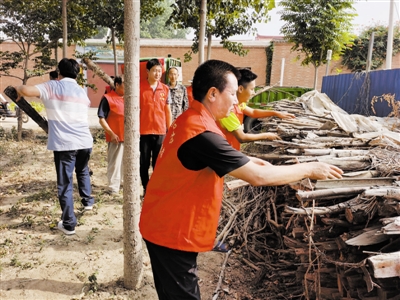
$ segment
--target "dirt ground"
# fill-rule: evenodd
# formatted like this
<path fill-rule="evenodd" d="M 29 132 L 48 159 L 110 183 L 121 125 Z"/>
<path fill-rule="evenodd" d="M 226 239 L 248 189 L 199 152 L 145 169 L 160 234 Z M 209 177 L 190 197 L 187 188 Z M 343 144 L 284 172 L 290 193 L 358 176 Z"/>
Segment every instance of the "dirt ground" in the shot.
<path fill-rule="evenodd" d="M 49 299 L 129 299 L 148 300 L 157 299 L 154 287 L 150 263 L 145 248 L 143 252 L 145 273 L 141 288 L 136 291 L 126 290 L 123 286 L 123 216 L 122 207 L 123 195 L 111 196 L 105 193 L 106 183 L 106 145 L 98 130 L 94 131 L 95 142 L 90 166 L 94 173 L 92 177 L 93 193 L 96 203 L 93 211 L 84 213 L 75 187 L 75 210 L 78 220 L 76 235 L 66 236 L 54 228 L 60 219 L 61 212 L 56 195 L 56 178 L 52 152 L 46 149 L 47 136 L 39 129 L 25 131 L 23 142 L 18 142 L 12 137 L 15 129 L 5 129 L 0 125 L 0 269 L 1 274 L 0 291 L 0 299 L 30 299 L 34 300 Z M 254 275 L 252 270 L 240 263 L 240 253 L 233 252 L 227 260 L 225 274 L 218 297 L 213 298 L 226 254 L 213 252 L 200 253 L 198 261 L 200 284 L 202 299 L 259 299 L 251 296 L 251 280 Z"/>

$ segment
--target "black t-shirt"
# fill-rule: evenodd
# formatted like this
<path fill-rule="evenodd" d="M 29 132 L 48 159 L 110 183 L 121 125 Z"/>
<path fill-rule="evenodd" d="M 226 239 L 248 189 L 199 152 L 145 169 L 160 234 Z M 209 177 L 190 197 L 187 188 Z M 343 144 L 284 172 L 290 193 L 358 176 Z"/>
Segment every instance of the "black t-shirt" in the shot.
<path fill-rule="evenodd" d="M 250 160 L 247 156 L 233 148 L 223 137 L 218 134 L 207 131 L 185 142 L 178 150 L 178 157 L 184 167 L 190 170 L 197 171 L 209 167 L 216 172 L 217 175 L 221 177 L 242 166 L 249 162 Z"/>
<path fill-rule="evenodd" d="M 103 96 L 99 105 L 97 114 L 99 118 L 103 118 L 107 119 L 108 115 L 110 111 L 110 107 L 107 99 Z"/>

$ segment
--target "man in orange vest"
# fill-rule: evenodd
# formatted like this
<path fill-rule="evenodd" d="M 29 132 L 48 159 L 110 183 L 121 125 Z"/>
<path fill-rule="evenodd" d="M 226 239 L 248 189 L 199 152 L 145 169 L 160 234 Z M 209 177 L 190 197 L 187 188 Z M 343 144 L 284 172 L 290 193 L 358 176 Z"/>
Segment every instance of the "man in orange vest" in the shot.
<path fill-rule="evenodd" d="M 227 117 L 220 120 L 220 124 L 228 141 L 235 149 L 240 150 L 240 144 L 242 143 L 261 140 L 276 140 L 281 138 L 277 134 L 265 132 L 257 134 L 249 133 L 244 132 L 243 127 L 244 115 L 254 118 L 272 117 L 273 116 L 281 118 L 295 118 L 295 115 L 286 112 L 258 109 L 254 109 L 247 106 L 247 102 L 254 96 L 256 84 L 255 82 L 257 75 L 247 68 L 241 68 L 239 71 L 241 75 L 238 84 L 238 93 L 237 91 L 238 104 L 234 106 L 234 111 Z"/>
<path fill-rule="evenodd" d="M 161 82 L 162 70 L 162 65 L 158 59 L 150 59 L 146 65 L 148 75 L 147 80 L 142 80 L 140 84 L 140 175 L 143 188 L 143 193 L 145 194 L 147 185 L 149 180 L 149 170 L 151 162 L 153 170 L 156 164 L 157 158 L 167 131 L 172 122 L 172 116 L 169 101 L 169 87 Z"/>
<path fill-rule="evenodd" d="M 223 177 L 228 174 L 246 181 L 255 186 L 267 185 L 272 186 L 285 184 L 306 178 L 316 179 L 341 178 L 342 171 L 337 167 L 323 163 L 305 163 L 288 166 L 275 166 L 260 159 L 249 157 L 234 149 L 228 142 L 217 124 L 218 120 L 228 116 L 237 102 L 238 81 L 240 74 L 236 68 L 225 62 L 217 60 L 208 60 L 197 68 L 193 81 L 193 95 L 195 100 L 189 108 L 178 117 L 168 131 L 157 161 L 157 165 L 151 177 L 143 203 L 139 226 L 150 256 L 155 284 L 159 299 L 200 299 L 200 294 L 197 275 L 197 258 L 198 252 L 210 251 L 213 247 L 222 203 Z"/>
<path fill-rule="evenodd" d="M 114 89 L 104 94 L 103 98 L 101 100 L 98 110 L 99 123 L 105 131 L 106 139 L 108 144 L 107 155 L 107 168 L 108 190 L 111 194 L 118 194 L 123 176 L 123 167 L 124 137 L 124 82 L 122 77 L 116 76 L 114 79 Z"/>

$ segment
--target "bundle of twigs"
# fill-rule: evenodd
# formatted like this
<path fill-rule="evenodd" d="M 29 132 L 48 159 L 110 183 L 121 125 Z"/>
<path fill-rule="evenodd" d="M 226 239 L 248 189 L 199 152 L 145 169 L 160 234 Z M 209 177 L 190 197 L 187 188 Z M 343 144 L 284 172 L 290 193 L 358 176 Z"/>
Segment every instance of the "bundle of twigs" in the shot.
<path fill-rule="evenodd" d="M 371 168 L 378 170 L 382 177 L 387 177 L 395 175 L 400 175 L 400 153 L 396 150 L 391 149 L 387 148 L 376 147 L 376 148 L 370 150 L 369 152 L 371 159 Z"/>

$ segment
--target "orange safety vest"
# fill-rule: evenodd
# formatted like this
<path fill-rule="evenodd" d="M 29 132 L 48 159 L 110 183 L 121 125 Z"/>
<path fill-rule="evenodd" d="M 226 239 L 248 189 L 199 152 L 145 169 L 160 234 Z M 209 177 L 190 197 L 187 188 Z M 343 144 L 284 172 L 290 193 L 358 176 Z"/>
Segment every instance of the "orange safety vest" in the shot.
<path fill-rule="evenodd" d="M 119 138 L 122 143 L 124 140 L 124 97 L 120 96 L 112 89 L 111 91 L 104 95 L 108 102 L 110 109 L 106 120 L 108 124 L 111 129 Z M 107 133 L 105 133 L 107 143 L 111 141 L 111 136 Z"/>
<path fill-rule="evenodd" d="M 180 162 L 177 153 L 180 146 L 188 140 L 206 131 L 210 131 L 223 136 L 223 134 L 210 114 L 200 102 L 194 101 L 191 107 L 180 116 L 176 120 L 171 126 L 167 134 L 157 160 L 156 166 L 148 184 L 142 208 L 139 226 L 143 238 L 155 244 L 174 249 L 193 252 L 202 252 L 211 250 L 214 243 L 222 201 L 223 187 L 223 180 L 213 170 L 208 167 L 198 171 L 187 170 Z"/>
<path fill-rule="evenodd" d="M 234 135 L 226 129 L 221 126 L 219 122 L 218 123 L 222 131 L 225 135 L 227 140 L 232 147 L 239 151 L 240 151 L 240 143 Z M 240 122 L 240 124 L 243 124 L 244 116 L 243 112 L 240 108 L 239 105 L 235 104 L 233 113 L 234 112 L 238 118 Z"/>
<path fill-rule="evenodd" d="M 140 84 L 140 134 L 143 135 L 153 134 L 158 135 L 165 135 L 167 130 L 165 109 L 167 104 L 169 90 L 168 86 L 160 82 L 158 84 L 154 91 L 150 86 L 147 80 L 143 80 Z"/>

